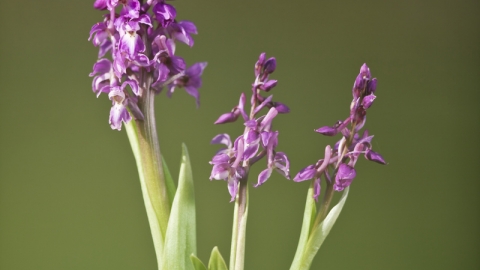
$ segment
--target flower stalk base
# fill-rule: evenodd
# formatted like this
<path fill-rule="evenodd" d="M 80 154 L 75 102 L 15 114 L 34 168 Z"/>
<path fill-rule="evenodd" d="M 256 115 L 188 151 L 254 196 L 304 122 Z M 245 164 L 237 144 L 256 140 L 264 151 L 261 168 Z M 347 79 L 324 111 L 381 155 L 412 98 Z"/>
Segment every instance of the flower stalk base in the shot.
<path fill-rule="evenodd" d="M 145 90 L 144 95 L 140 101 L 145 113 L 145 121 L 133 120 L 125 124 L 127 133 L 134 155 L 139 174 L 142 192 L 152 235 L 158 264 L 161 265 L 163 254 L 165 236 L 170 213 L 171 201 L 169 197 L 166 185 L 156 130 L 155 121 L 153 110 L 153 93 Z"/>

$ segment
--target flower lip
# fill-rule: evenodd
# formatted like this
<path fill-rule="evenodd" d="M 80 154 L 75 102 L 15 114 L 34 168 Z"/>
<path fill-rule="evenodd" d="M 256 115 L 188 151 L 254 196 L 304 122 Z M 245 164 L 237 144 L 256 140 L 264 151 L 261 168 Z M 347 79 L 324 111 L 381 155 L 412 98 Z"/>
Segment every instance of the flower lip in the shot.
<path fill-rule="evenodd" d="M 335 184 L 334 189 L 337 191 L 341 191 L 345 188 L 348 187 L 356 176 L 356 172 L 354 168 L 346 164 L 342 163 L 341 163 L 338 170 L 337 175 L 336 173 Z"/>

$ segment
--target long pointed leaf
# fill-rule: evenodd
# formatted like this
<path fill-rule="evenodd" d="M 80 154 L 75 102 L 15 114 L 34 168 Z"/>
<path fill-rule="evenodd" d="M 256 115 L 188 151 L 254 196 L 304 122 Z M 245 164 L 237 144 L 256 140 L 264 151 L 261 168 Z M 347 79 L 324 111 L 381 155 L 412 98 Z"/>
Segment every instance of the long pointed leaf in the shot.
<path fill-rule="evenodd" d="M 343 192 L 342 196 L 340 200 L 330 211 L 323 221 L 315 228 L 313 228 L 301 260 L 301 263 L 298 269 L 301 270 L 308 270 L 316 254 L 335 223 L 339 215 L 342 210 L 348 196 L 349 190 L 348 186 Z"/>
<path fill-rule="evenodd" d="M 193 254 L 192 255 L 191 253 L 190 258 L 195 270 L 207 270 L 206 266 L 203 263 L 200 259 Z"/>
<path fill-rule="evenodd" d="M 162 269 L 167 270 L 195 270 L 190 260 L 190 254 L 196 254 L 196 220 L 194 191 L 191 167 L 188 152 L 186 146 L 182 145 L 183 151 L 177 191 L 174 198 L 166 235 Z"/>
<path fill-rule="evenodd" d="M 208 266 L 208 270 L 228 270 L 227 266 L 219 250 L 218 251 L 218 247 L 214 247 L 211 254 Z"/>
<path fill-rule="evenodd" d="M 168 197 L 169 197 L 170 205 L 173 205 L 173 200 L 175 195 L 176 189 L 173 179 L 169 170 L 167 164 L 165 160 L 162 155 L 162 162 L 165 178 L 166 185 Z"/>

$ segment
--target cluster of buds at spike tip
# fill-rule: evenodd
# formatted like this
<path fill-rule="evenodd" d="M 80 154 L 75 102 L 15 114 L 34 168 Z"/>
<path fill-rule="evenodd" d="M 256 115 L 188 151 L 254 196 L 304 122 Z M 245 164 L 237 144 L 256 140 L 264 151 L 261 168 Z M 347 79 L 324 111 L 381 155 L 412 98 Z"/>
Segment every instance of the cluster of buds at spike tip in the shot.
<path fill-rule="evenodd" d="M 381 155 L 373 151 L 371 143 L 374 135 L 369 135 L 366 129 L 360 137 L 359 130 L 365 125 L 366 119 L 366 110 L 371 107 L 376 97 L 375 94 L 377 82 L 376 78 L 371 78 L 369 67 L 365 64 L 361 67 L 360 72 L 355 81 L 352 92 L 353 98 L 350 108 L 350 114 L 345 121 L 339 121 L 333 126 L 327 126 L 314 130 L 319 133 L 328 136 L 333 136 L 341 132 L 342 137 L 333 147 L 329 146 L 326 147 L 324 157 L 315 164 L 310 165 L 303 169 L 295 176 L 294 181 L 298 182 L 313 179 L 314 183 L 314 197 L 317 201 L 321 189 L 320 184 L 322 176 L 330 183 L 334 181 L 333 186 L 335 191 L 342 191 L 351 184 L 356 175 L 356 171 L 354 168 L 359 156 L 363 154 L 366 159 L 372 161 L 382 164 L 387 164 Z"/>
<path fill-rule="evenodd" d="M 267 168 L 260 173 L 255 187 L 259 186 L 266 182 L 274 169 L 289 180 L 289 160 L 285 153 L 275 151 L 278 144 L 278 131 L 272 131 L 272 120 L 279 114 L 289 112 L 289 109 L 285 104 L 272 101 L 273 95 L 265 97 L 261 95 L 261 92 L 268 92 L 276 86 L 277 80 L 269 80 L 269 75 L 275 71 L 276 65 L 276 59 L 272 57 L 267 60 L 263 52 L 255 65 L 255 73 L 256 79 L 252 86 L 251 107 L 249 116 L 245 111 L 246 96 L 243 92 L 240 97 L 239 102 L 231 111 L 220 116 L 215 122 L 215 124 L 221 124 L 235 122 L 241 114 L 244 121 L 245 128 L 243 133 L 235 139 L 233 144 L 228 134 L 220 134 L 214 137 L 211 144 L 223 144 L 227 147 L 218 151 L 209 163 L 213 165 L 210 180 L 224 180 L 228 182 L 228 189 L 231 196 L 231 201 L 235 200 L 237 194 L 240 181 L 247 181 L 248 172 L 250 167 L 261 159 L 266 156 L 267 162 Z M 266 115 L 257 116 L 263 108 L 268 109 Z"/>
<path fill-rule="evenodd" d="M 184 59 L 175 55 L 175 41 L 183 42 L 192 48 L 194 42 L 191 34 L 197 34 L 196 26 L 191 21 L 176 21 L 176 8 L 162 0 L 149 0 L 145 1 L 133 0 L 95 0 L 94 9 L 110 11 L 104 17 L 104 21 L 94 24 L 91 30 L 89 39 L 99 48 L 98 59 L 93 68 L 93 72 L 89 74 L 93 79 L 92 88 L 97 97 L 102 93 L 106 93 L 113 104 L 109 120 L 112 129 L 121 130 L 122 122 L 126 123 L 133 118 L 143 121 L 143 112 L 139 109 L 138 101 L 146 91 L 154 90 L 158 94 L 166 86 L 169 98 L 176 87 L 182 87 L 192 96 L 196 99 L 197 107 L 199 103 L 199 94 L 198 90 L 201 86 L 201 74 L 206 66 L 205 62 L 197 63 L 187 68 Z M 119 15 L 114 11 L 118 8 L 120 11 Z M 127 91 L 126 85 L 129 85 L 131 91 Z M 105 58 L 109 54 L 111 59 Z"/>

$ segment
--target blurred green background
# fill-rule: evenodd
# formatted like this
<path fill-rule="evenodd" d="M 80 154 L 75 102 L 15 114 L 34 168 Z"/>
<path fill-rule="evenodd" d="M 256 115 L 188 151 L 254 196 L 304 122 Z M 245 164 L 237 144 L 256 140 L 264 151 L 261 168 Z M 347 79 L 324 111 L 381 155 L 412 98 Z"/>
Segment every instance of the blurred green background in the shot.
<path fill-rule="evenodd" d="M 321 158 L 325 144 L 333 145 L 338 138 L 323 137 L 312 130 L 346 117 L 351 99 L 351 87 L 361 65 L 366 62 L 378 81 L 377 100 L 369 112 L 366 128 L 375 136 L 373 146 L 390 164 L 383 166 L 361 159 L 344 211 L 315 259 L 312 269 L 480 269 L 479 150 L 480 1 L 252 1 L 179 1 L 170 2 L 177 7 L 178 19 L 194 20 L 199 30 L 193 49 L 179 44 L 176 53 L 184 57 L 189 65 L 199 61 L 208 61 L 201 90 L 201 107 L 197 110 L 193 99 L 179 88 L 170 100 L 163 94 L 156 99 L 157 117 L 161 147 L 174 175 L 178 175 L 182 141 L 188 145 L 193 164 L 197 206 L 198 256 L 206 262 L 212 248 L 217 245 L 228 261 L 233 207 L 224 181 L 208 181 L 211 167 L 208 162 L 218 148 L 208 143 L 215 134 L 226 132 L 235 137 L 242 131 L 242 123 L 214 126 L 216 118 L 236 105 L 241 92 L 248 92 L 254 79 L 253 66 L 260 52 L 278 58 L 277 70 L 271 77 L 280 80 L 273 92 L 275 100 L 288 103 L 292 113 L 276 118 L 275 126 L 280 132 L 279 148 L 290 156 L 292 174 Z M 156 262 L 135 165 L 125 132 L 112 131 L 108 124 L 110 102 L 105 95 L 95 99 L 88 75 L 97 56 L 97 50 L 87 40 L 91 26 L 102 19 L 103 12 L 92 9 L 93 1 L 0 1 L 0 92 L 0 269 L 155 269 Z M 275 174 L 266 184 L 251 191 L 249 223 L 247 230 L 246 269 L 288 269 L 296 248 L 308 183 L 295 183 Z M 264 165 L 253 168 L 252 183 Z"/>

